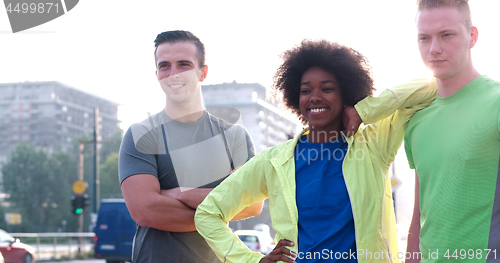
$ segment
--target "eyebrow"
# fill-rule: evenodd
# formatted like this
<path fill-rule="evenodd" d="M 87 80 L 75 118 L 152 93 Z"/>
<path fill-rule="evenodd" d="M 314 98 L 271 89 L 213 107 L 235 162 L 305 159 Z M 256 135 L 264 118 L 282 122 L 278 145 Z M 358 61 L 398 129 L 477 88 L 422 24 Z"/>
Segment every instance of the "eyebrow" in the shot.
<path fill-rule="evenodd" d="M 156 66 L 158 66 L 162 64 L 166 64 L 170 62 L 167 61 L 162 61 L 158 62 Z"/>
<path fill-rule="evenodd" d="M 337 85 L 337 83 L 331 80 L 324 80 L 319 82 L 323 84 L 327 83 L 331 83 Z M 302 85 L 306 85 L 310 84 L 310 81 L 305 81 L 300 84 Z"/>
<path fill-rule="evenodd" d="M 452 32 L 450 33 L 452 33 L 456 31 L 457 30 L 448 29 L 447 29 L 440 31 L 439 34 L 448 33 Z"/>
<path fill-rule="evenodd" d="M 194 62 L 187 60 L 181 60 L 176 62 L 177 63 L 187 63 L 194 64 Z"/>
<path fill-rule="evenodd" d="M 194 64 L 194 62 L 187 60 L 181 60 L 179 61 L 174 62 L 177 63 L 185 63 Z M 170 62 L 168 61 L 161 61 L 156 65 L 165 64 L 170 64 Z"/>
<path fill-rule="evenodd" d="M 456 30 L 450 29 L 445 29 L 440 31 L 439 30 L 438 34 L 449 33 L 451 32 L 452 33 L 456 32 Z M 418 33 L 418 36 L 429 35 L 431 34 L 428 33 Z"/>

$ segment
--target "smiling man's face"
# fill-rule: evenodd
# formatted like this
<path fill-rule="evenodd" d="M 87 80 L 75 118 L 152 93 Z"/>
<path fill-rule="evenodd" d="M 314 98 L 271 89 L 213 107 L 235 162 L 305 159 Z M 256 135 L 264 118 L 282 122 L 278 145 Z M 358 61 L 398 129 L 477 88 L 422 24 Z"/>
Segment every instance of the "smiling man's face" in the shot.
<path fill-rule="evenodd" d="M 205 79 L 207 71 L 205 65 L 200 69 L 198 59 L 196 46 L 190 42 L 179 42 L 171 43 L 167 42 L 159 45 L 156 51 L 156 75 L 166 95 L 168 100 L 174 103 L 182 103 L 190 101 L 199 90 L 200 82 Z"/>

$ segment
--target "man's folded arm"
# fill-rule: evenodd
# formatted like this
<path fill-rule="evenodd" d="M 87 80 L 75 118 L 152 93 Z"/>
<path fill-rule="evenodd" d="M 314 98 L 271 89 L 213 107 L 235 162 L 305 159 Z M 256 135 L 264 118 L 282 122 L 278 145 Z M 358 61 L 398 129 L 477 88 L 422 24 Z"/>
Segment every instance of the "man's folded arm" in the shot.
<path fill-rule="evenodd" d="M 121 188 L 126 204 L 134 221 L 139 225 L 145 227 L 149 227 L 165 231 L 178 232 L 188 232 L 196 230 L 194 223 L 195 210 L 189 207 L 177 200 L 161 194 L 159 182 L 156 176 L 149 174 L 138 174 L 127 177 L 122 183 Z"/>
<path fill-rule="evenodd" d="M 213 189 L 214 188 L 191 188 L 177 187 L 177 188 L 166 190 L 160 190 L 161 194 L 169 197 L 179 201 L 195 211 L 198 206 Z M 245 208 L 234 217 L 231 221 L 236 221 L 247 218 L 259 215 L 262 212 L 263 202 L 259 202 Z"/>

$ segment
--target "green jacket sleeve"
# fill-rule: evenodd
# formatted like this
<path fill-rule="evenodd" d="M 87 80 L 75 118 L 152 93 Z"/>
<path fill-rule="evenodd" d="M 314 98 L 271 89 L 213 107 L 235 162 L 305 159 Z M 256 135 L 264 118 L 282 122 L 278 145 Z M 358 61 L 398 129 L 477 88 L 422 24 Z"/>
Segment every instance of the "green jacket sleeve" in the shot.
<path fill-rule="evenodd" d="M 209 193 L 202 203 L 198 206 L 195 216 L 195 224 L 198 231 L 205 239 L 211 248 L 222 262 L 233 262 L 237 263 L 250 262 L 259 262 L 263 256 L 260 252 L 253 252 L 244 245 L 231 231 L 227 224 L 234 216 L 246 207 L 264 200 L 268 197 L 265 180 L 265 175 L 271 167 L 270 163 L 265 157 L 267 151 L 263 151 L 248 162 L 222 182 L 222 183 Z"/>
<path fill-rule="evenodd" d="M 416 107 L 419 109 L 425 107 L 435 100 L 437 93 L 437 84 L 435 79 L 415 79 L 401 85 L 384 90 L 378 97 L 367 97 L 356 104 L 355 107 L 364 124 L 371 124 L 388 117 L 399 110 L 415 106 L 424 106 L 422 107 Z M 412 114 L 417 111 L 413 110 Z"/>
<path fill-rule="evenodd" d="M 367 97 L 355 105 L 357 111 L 366 126 L 361 129 L 363 138 L 369 140 L 375 151 L 373 154 L 381 159 L 379 160 L 387 165 L 392 162 L 402 142 L 406 128 L 410 119 L 415 112 L 426 107 L 435 100 L 437 93 L 437 84 L 435 79 L 416 79 L 404 84 L 385 90 L 377 97 Z"/>

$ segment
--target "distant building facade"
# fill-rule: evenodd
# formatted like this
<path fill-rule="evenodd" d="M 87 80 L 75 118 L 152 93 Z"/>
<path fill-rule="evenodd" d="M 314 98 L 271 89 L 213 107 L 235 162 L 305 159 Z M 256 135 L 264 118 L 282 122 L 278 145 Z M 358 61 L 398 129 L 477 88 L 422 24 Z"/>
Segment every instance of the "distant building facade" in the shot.
<path fill-rule="evenodd" d="M 202 85 L 202 92 L 207 110 L 212 114 L 234 123 L 242 124 L 249 132 L 255 145 L 256 153 L 285 141 L 296 134 L 301 129 L 302 125 L 296 118 L 280 110 L 272 103 L 265 101 L 266 95 L 266 88 L 260 84 L 254 83 L 249 83 L 241 84 L 235 82 L 212 85 Z M 258 216 L 247 219 L 228 223 L 233 230 L 248 229 L 253 229 L 255 225 L 262 223 L 271 226 L 268 201 L 266 200 L 262 213 Z M 271 229 L 272 237 L 276 232 Z"/>
<path fill-rule="evenodd" d="M 7 156 L 11 148 L 23 140 L 32 145 L 52 149 L 56 147 L 62 147 L 68 150 L 73 149 L 72 141 L 74 137 L 85 133 L 92 134 L 94 127 L 94 109 L 99 107 L 100 127 L 100 138 L 108 138 L 119 130 L 117 116 L 118 104 L 109 100 L 96 96 L 55 81 L 42 82 L 0 83 L 0 158 Z"/>
<path fill-rule="evenodd" d="M 260 84 L 254 83 L 246 83 L 242 84 L 235 81 L 231 83 L 227 83 L 211 85 L 203 85 L 202 90 L 203 98 L 208 111 L 215 116 L 219 116 L 225 119 L 235 120 L 240 116 L 243 125 L 249 132 L 252 138 L 257 152 L 258 152 L 287 140 L 296 134 L 297 127 L 301 126 L 299 120 L 290 115 L 280 110 L 272 103 L 265 101 L 266 95 L 266 88 Z"/>

